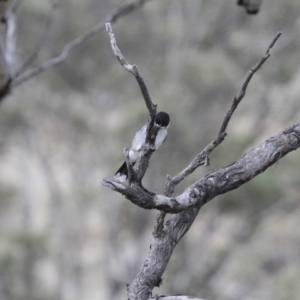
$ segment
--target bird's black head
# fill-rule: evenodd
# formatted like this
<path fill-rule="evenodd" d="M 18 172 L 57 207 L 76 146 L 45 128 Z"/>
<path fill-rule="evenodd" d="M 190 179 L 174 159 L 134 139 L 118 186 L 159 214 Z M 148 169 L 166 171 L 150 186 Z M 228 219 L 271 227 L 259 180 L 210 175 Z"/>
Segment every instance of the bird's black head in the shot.
<path fill-rule="evenodd" d="M 170 122 L 170 118 L 168 114 L 164 112 L 159 112 L 155 117 L 154 123 L 158 126 L 161 127 L 168 127 L 168 126 Z"/>

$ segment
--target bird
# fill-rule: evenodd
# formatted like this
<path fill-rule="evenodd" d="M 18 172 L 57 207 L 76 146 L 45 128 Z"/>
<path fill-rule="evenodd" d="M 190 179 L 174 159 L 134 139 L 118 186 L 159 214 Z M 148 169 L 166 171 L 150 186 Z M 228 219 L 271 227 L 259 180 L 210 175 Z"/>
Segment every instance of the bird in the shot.
<path fill-rule="evenodd" d="M 131 148 L 129 151 L 129 160 L 133 166 L 140 157 L 141 159 L 143 148 L 146 142 L 147 128 L 148 124 L 146 123 L 137 131 L 133 139 Z M 165 140 L 167 136 L 167 130 L 169 126 L 170 122 L 170 116 L 166 112 L 160 111 L 162 112 L 157 113 L 154 120 L 154 125 L 159 128 L 155 139 L 154 146 L 155 147 L 154 152 L 162 145 Z M 125 161 L 114 175 L 114 179 L 115 179 L 121 182 L 125 182 L 128 177 L 128 170 L 127 165 Z"/>

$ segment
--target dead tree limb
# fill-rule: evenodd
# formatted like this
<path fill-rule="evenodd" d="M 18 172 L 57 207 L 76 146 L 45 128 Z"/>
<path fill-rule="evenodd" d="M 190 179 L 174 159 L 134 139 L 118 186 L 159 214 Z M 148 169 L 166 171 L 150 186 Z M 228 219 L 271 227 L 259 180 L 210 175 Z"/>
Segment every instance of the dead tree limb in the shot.
<path fill-rule="evenodd" d="M 11 89 L 16 87 L 28 80 L 36 76 L 50 68 L 60 64 L 65 60 L 66 60 L 72 50 L 83 43 L 88 39 L 105 29 L 105 23 L 109 22 L 112 23 L 116 22 L 119 18 L 123 17 L 142 6 L 150 0 L 130 0 L 121 5 L 110 13 L 104 21 L 100 22 L 81 35 L 66 44 L 60 54 L 41 64 L 28 70 L 27 69 L 33 64 L 41 49 L 58 4 L 57 2 L 53 2 L 52 11 L 51 11 L 43 33 L 37 45 L 26 61 L 15 71 L 16 57 L 16 21 L 15 12 L 23 1 L 24 0 L 3 0 L 0 4 L 0 87 L 0 102 L 10 93 Z"/>
<path fill-rule="evenodd" d="M 106 23 L 105 25 L 107 33 L 109 34 L 110 38 L 111 46 L 114 54 L 120 63 L 124 68 L 126 70 L 132 74 L 133 74 L 136 79 L 138 83 L 150 116 L 153 117 L 156 115 L 156 106 L 152 101 L 150 96 L 146 85 L 144 80 L 140 74 L 139 71 L 138 66 L 134 64 L 132 65 L 130 64 L 126 61 L 117 45 L 117 43 L 110 23 Z"/>
<path fill-rule="evenodd" d="M 190 186 L 180 195 L 176 197 L 170 197 L 174 191 L 176 185 L 201 165 L 207 164 L 209 155 L 224 139 L 226 135 L 226 129 L 231 118 L 238 105 L 244 97 L 249 83 L 255 73 L 270 56 L 270 51 L 280 36 L 279 31 L 273 39 L 266 52 L 256 65 L 251 69 L 242 86 L 238 96 L 234 97 L 233 103 L 224 118 L 220 129 L 216 138 L 201 151 L 186 168 L 173 178 L 168 175 L 164 195 L 158 195 L 147 190 L 140 185 L 136 184 L 128 186 L 108 180 L 103 180 L 103 184 L 122 194 L 133 203 L 143 208 L 160 210 L 157 219 L 157 224 L 153 233 L 149 252 L 141 269 L 128 289 L 128 300 L 145 300 L 151 297 L 153 287 L 161 285 L 161 279 L 172 253 L 178 242 L 190 228 L 202 206 L 217 196 L 237 188 L 264 171 L 288 153 L 300 147 L 300 123 L 290 127 L 270 138 L 232 164 L 209 173 Z M 172 217 L 164 224 L 165 213 L 173 213 Z"/>
<path fill-rule="evenodd" d="M 251 180 L 281 159 L 287 154 L 298 149 L 300 145 L 300 123 L 288 128 L 270 138 L 260 145 L 253 149 L 238 160 L 232 164 L 211 172 L 201 178 L 196 182 L 185 190 L 181 195 L 174 197 L 168 197 L 163 195 L 159 195 L 148 191 L 142 187 L 137 185 L 128 186 L 105 179 L 102 184 L 122 194 L 134 204 L 145 209 L 157 209 L 169 213 L 175 214 L 181 212 L 194 206 L 201 207 L 206 203 L 217 196 L 228 192 L 238 187 Z"/>
<path fill-rule="evenodd" d="M 73 40 L 67 43 L 64 47 L 61 53 L 57 56 L 43 63 L 36 67 L 17 75 L 17 76 L 12 79 L 11 86 L 15 87 L 50 68 L 60 64 L 66 59 L 71 51 L 75 48 L 83 43 L 87 40 L 95 35 L 105 29 L 105 23 L 109 22 L 112 23 L 116 22 L 118 19 L 127 15 L 140 7 L 150 0 L 132 0 L 126 2 L 112 12 L 104 21 L 100 22 L 93 27 L 88 30 L 84 33 Z"/>
<path fill-rule="evenodd" d="M 83 43 L 88 39 L 105 29 L 105 23 L 109 22 L 112 23 L 116 22 L 119 18 L 123 17 L 142 6 L 150 0 L 129 0 L 110 13 L 104 21 L 100 22 L 73 40 L 66 44 L 59 55 L 35 67 L 28 69 L 35 61 L 42 47 L 55 13 L 58 3 L 54 0 L 49 17 L 42 35 L 33 51 L 21 66 L 16 67 L 16 55 L 17 51 L 16 46 L 17 42 L 16 31 L 16 19 L 15 12 L 24 0 L 4 0 L 0 2 L 0 102 L 9 94 L 12 89 L 20 85 L 26 81 L 36 76 L 50 68 L 58 65 L 66 60 L 72 50 Z"/>

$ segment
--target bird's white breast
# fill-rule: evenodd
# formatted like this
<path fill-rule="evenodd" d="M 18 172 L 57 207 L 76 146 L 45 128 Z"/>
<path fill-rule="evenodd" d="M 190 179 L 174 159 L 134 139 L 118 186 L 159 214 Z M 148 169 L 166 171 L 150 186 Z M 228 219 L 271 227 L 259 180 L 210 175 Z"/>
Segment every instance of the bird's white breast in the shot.
<path fill-rule="evenodd" d="M 160 128 L 157 134 L 155 142 L 155 149 L 157 150 L 162 144 L 166 138 L 167 134 L 167 129 L 165 128 Z"/>

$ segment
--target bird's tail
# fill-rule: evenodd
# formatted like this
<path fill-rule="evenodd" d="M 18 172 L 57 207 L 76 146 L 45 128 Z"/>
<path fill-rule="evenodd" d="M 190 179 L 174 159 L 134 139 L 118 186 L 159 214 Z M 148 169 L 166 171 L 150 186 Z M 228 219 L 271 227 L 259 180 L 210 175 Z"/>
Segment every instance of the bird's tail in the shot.
<path fill-rule="evenodd" d="M 126 162 L 124 162 L 115 174 L 114 178 L 119 181 L 121 182 L 125 182 L 127 180 L 128 176 L 128 170 Z M 133 166 L 136 163 L 132 163 Z"/>

